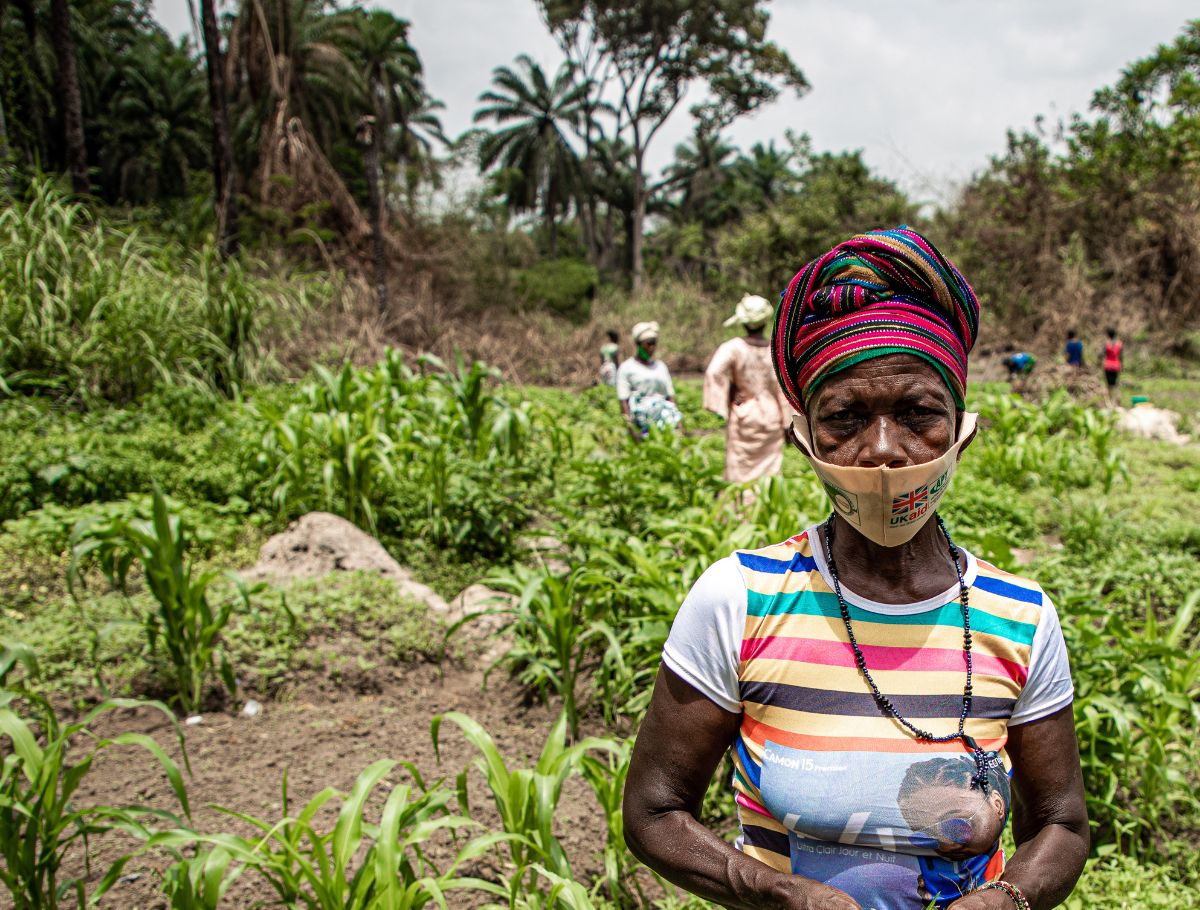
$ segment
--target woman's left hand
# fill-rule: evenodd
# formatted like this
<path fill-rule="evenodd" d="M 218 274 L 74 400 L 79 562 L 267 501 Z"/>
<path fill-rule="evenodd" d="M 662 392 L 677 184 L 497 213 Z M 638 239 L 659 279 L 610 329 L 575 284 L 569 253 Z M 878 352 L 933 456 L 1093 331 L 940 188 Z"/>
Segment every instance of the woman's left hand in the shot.
<path fill-rule="evenodd" d="M 1003 891 L 999 889 L 991 889 L 983 891 L 976 891 L 968 894 L 949 905 L 949 910 L 1013 910 L 1014 906 L 1012 899 Z"/>

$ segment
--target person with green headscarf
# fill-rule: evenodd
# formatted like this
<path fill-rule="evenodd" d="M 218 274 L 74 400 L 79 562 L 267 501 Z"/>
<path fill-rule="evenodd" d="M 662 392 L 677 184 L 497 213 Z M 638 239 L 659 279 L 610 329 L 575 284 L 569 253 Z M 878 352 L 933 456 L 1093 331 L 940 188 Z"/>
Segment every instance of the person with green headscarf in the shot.
<path fill-rule="evenodd" d="M 616 379 L 617 396 L 630 433 L 636 438 L 646 437 L 652 428 L 663 429 L 678 427 L 682 421 L 682 416 L 675 403 L 675 392 L 669 369 L 663 361 L 655 356 L 659 339 L 659 326 L 657 322 L 650 321 L 636 323 L 631 331 L 635 347 L 635 356 L 628 358 L 618 368 Z"/>
<path fill-rule="evenodd" d="M 746 331 L 743 336 L 728 340 L 718 347 L 705 371 L 702 406 L 726 420 L 725 479 L 731 483 L 746 483 L 763 476 L 778 474 L 782 468 L 784 435 L 793 414 L 774 376 L 768 340 L 763 331 L 775 312 L 773 306 L 761 296 L 747 295 L 738 304 L 734 314 L 723 324 L 740 326 Z"/>

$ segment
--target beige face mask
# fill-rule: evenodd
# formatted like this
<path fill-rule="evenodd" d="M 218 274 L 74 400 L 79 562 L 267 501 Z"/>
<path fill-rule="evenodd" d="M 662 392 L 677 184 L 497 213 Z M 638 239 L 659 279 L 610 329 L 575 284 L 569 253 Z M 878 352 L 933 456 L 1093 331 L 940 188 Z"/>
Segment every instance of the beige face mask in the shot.
<path fill-rule="evenodd" d="M 894 547 L 908 542 L 934 513 L 954 474 L 961 449 L 975 434 L 978 414 L 968 412 L 963 414 L 957 441 L 944 455 L 930 462 L 899 468 L 873 468 L 837 466 L 818 459 L 815 455 L 807 419 L 801 414 L 792 419 L 796 439 L 825 488 L 837 513 L 874 543 L 887 547 Z"/>

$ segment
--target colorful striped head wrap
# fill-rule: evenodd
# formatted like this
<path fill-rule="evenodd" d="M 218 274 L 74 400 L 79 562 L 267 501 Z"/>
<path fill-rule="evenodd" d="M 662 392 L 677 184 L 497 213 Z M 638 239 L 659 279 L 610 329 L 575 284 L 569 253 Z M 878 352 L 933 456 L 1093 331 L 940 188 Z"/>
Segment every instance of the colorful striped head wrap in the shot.
<path fill-rule="evenodd" d="M 872 231 L 849 239 L 808 264 L 792 280 L 782 295 L 771 342 L 776 375 L 790 404 L 802 414 L 816 386 L 832 374 L 874 357 L 903 352 L 921 357 L 938 369 L 959 407 L 964 407 L 967 378 L 967 356 L 978 334 L 979 303 L 970 285 L 947 259 L 920 233 L 903 226 L 895 229 Z"/>

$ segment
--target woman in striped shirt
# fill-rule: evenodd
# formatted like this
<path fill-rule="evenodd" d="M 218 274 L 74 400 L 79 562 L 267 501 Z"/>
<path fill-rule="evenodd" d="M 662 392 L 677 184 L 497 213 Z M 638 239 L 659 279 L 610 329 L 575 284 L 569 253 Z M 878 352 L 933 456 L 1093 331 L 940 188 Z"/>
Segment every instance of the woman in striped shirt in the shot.
<path fill-rule="evenodd" d="M 831 496 L 832 516 L 785 541 L 718 560 L 696 581 L 673 625 L 650 707 L 638 735 L 625 795 L 626 836 L 635 854 L 667 879 L 726 907 L 883 910 L 1051 908 L 1069 896 L 1088 852 L 1088 828 L 1071 704 L 1074 691 L 1055 607 L 1035 582 L 1007 574 L 954 544 L 935 511 L 976 425 L 965 409 L 966 358 L 978 331 L 978 302 L 966 280 L 923 236 L 902 228 L 856 236 L 805 267 L 785 290 L 771 341 L 776 375 L 797 416 L 794 439 Z M 726 749 L 732 750 L 741 835 L 731 846 L 696 821 L 701 801 Z M 1005 860 L 999 836 L 1011 816 L 1018 850 Z"/>

